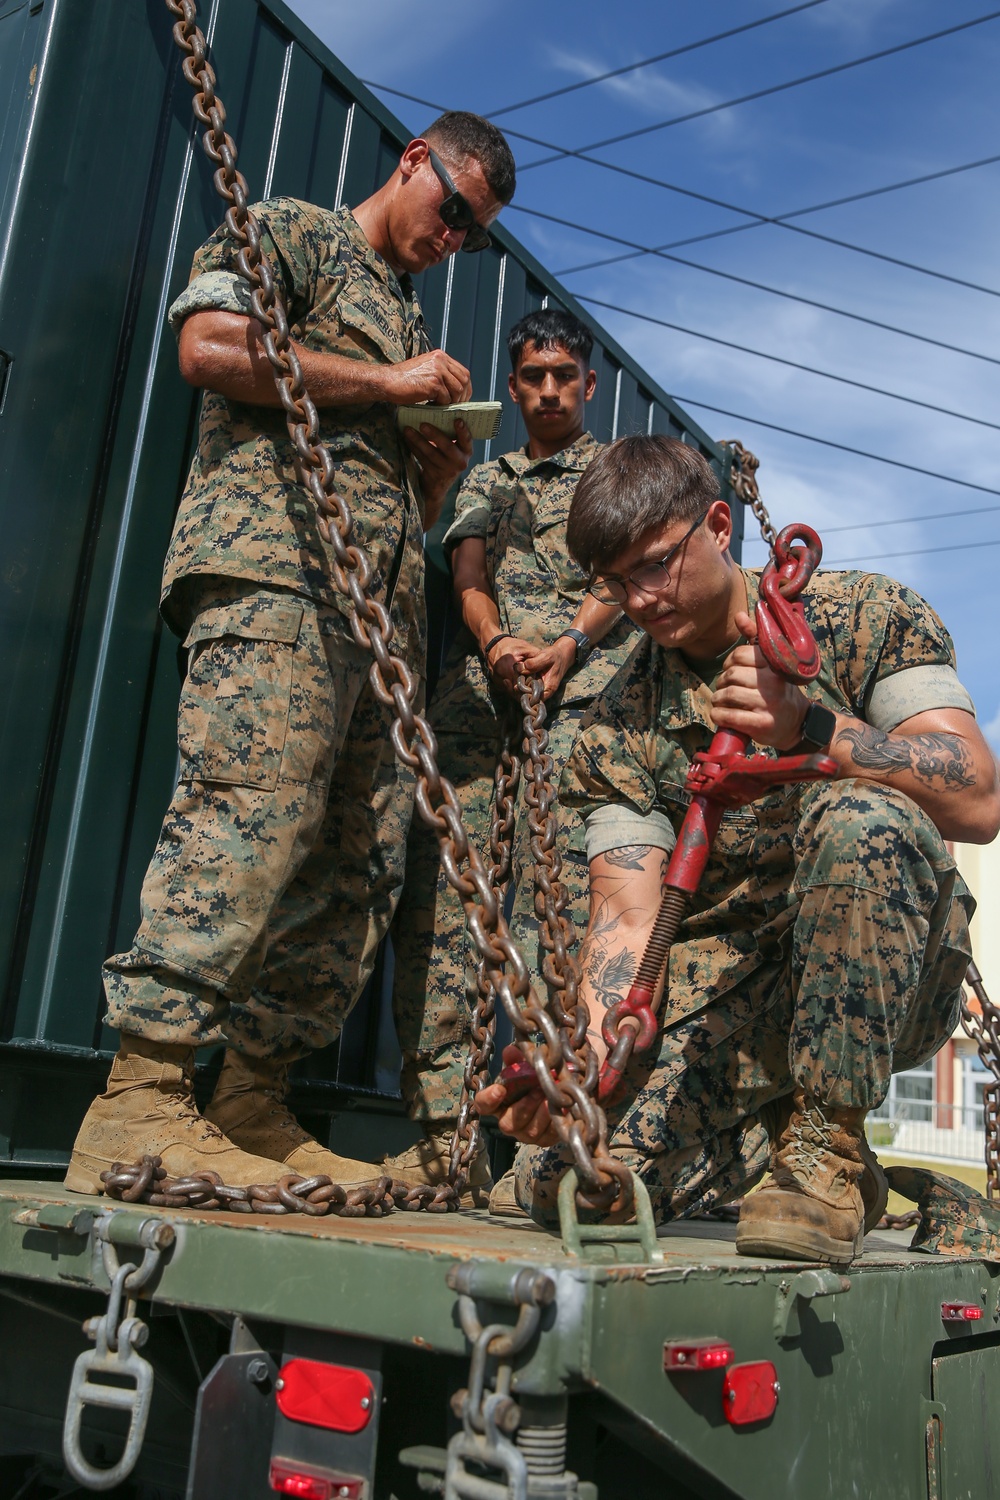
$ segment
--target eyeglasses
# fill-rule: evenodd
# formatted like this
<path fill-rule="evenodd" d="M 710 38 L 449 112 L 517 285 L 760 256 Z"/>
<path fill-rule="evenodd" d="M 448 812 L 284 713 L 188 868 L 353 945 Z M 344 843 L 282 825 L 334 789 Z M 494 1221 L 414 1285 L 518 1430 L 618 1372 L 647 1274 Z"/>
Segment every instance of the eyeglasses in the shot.
<path fill-rule="evenodd" d="M 588 585 L 588 592 L 602 603 L 624 604 L 627 600 L 629 582 L 644 593 L 655 593 L 665 588 L 670 581 L 669 565 L 693 533 L 703 523 L 708 513 L 706 509 L 695 520 L 681 538 L 661 560 L 643 563 L 624 580 L 610 575 L 598 575 L 592 578 Z"/>
<path fill-rule="evenodd" d="M 489 233 L 477 223 L 473 210 L 465 198 L 457 189 L 453 180 L 439 157 L 433 149 L 427 148 L 432 168 L 446 190 L 446 194 L 438 208 L 438 215 L 447 228 L 457 231 L 465 231 L 465 238 L 461 247 L 462 251 L 469 253 L 479 252 L 489 247 L 492 242 Z"/>

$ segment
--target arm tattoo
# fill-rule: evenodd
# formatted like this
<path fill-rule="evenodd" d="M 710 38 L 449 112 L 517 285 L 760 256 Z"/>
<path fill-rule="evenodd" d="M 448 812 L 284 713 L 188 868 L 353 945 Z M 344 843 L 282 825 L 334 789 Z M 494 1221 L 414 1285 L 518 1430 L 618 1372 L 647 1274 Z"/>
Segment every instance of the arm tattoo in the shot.
<path fill-rule="evenodd" d="M 851 759 L 859 768 L 889 775 L 910 771 L 916 779 L 933 788 L 949 791 L 969 788 L 977 784 L 969 751 L 959 736 L 945 733 L 929 733 L 892 740 L 883 732 L 869 725 L 862 725 L 857 728 L 844 728 L 837 736 L 838 742 L 846 741 L 850 746 Z"/>
<path fill-rule="evenodd" d="M 593 984 L 594 994 L 604 1008 L 608 1009 L 624 995 L 633 977 L 637 964 L 636 956 L 628 949 L 622 949 L 609 958 L 598 971 L 596 963 Z"/>
<path fill-rule="evenodd" d="M 642 862 L 654 846 L 648 845 L 635 845 L 622 848 L 605 851 L 604 858 L 607 864 L 617 868 L 642 872 L 643 866 Z"/>

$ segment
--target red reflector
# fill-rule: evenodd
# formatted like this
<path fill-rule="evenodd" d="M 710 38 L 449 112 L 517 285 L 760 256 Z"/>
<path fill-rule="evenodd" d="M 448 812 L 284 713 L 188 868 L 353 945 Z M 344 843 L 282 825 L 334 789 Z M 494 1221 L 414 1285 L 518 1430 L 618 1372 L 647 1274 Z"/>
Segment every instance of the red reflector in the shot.
<path fill-rule="evenodd" d="M 718 1369 L 730 1365 L 735 1357 L 731 1346 L 722 1339 L 710 1337 L 699 1339 L 667 1341 L 664 1345 L 664 1369 L 668 1371 Z"/>
<path fill-rule="evenodd" d="M 984 1314 L 981 1307 L 975 1304 L 951 1303 L 944 1303 L 941 1307 L 941 1316 L 943 1322 L 967 1322 L 980 1320 Z"/>
<path fill-rule="evenodd" d="M 282 1494 L 299 1497 L 299 1500 L 331 1500 L 332 1492 L 332 1481 L 296 1471 L 273 1462 L 270 1471 L 270 1485 L 272 1489 Z"/>
<path fill-rule="evenodd" d="M 770 1418 L 775 1411 L 780 1388 L 775 1367 L 769 1360 L 733 1366 L 726 1371 L 723 1387 L 723 1412 L 730 1424 L 736 1426 L 759 1422 Z"/>
<path fill-rule="evenodd" d="M 371 1380 L 363 1371 L 305 1359 L 292 1359 L 282 1367 L 276 1386 L 278 1408 L 287 1419 L 347 1433 L 360 1432 L 372 1418 L 374 1405 L 374 1390 Z"/>

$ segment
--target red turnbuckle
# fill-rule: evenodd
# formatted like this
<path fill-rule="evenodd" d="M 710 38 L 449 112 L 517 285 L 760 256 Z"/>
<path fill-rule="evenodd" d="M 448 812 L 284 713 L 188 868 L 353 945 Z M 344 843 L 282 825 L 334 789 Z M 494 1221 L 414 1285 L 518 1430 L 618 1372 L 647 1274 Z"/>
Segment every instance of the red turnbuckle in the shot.
<path fill-rule="evenodd" d="M 692 797 L 665 875 L 660 909 L 631 990 L 606 1011 L 601 1034 L 609 1050 L 600 1072 L 598 1096 L 602 1104 L 613 1102 L 621 1090 L 624 1072 L 633 1053 L 646 1051 L 656 1039 L 658 1024 L 652 1002 L 689 899 L 699 887 L 725 809 L 747 806 L 775 785 L 829 779 L 837 773 L 836 761 L 818 754 L 773 757 L 748 753 L 749 737 L 729 730 L 717 730 L 707 751 L 695 754 L 684 785 Z M 755 614 L 758 644 L 770 668 L 795 683 L 813 680 L 820 673 L 820 655 L 798 597 L 823 556 L 819 535 L 806 525 L 785 526 L 775 540 L 773 560 L 763 572 Z"/>

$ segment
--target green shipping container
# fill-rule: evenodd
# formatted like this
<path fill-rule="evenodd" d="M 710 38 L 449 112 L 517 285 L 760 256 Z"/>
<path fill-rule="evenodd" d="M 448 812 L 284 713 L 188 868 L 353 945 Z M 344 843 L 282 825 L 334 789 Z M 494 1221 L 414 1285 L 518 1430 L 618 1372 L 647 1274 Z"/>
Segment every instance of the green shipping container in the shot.
<path fill-rule="evenodd" d="M 178 644 L 157 618 L 160 569 L 192 449 L 199 397 L 181 380 L 165 312 L 186 281 L 193 252 L 222 218 L 209 162 L 193 135 L 190 99 L 163 0 L 0 0 L 0 618 L 0 759 L 4 836 L 0 854 L 0 973 L 4 990 L 0 1050 L 0 1159 L 19 1169 L 62 1165 L 81 1115 L 105 1072 L 101 961 L 129 944 L 138 922 L 138 891 L 174 779 Z M 360 201 L 388 176 L 408 133 L 282 4 L 212 0 L 203 18 L 251 195 L 288 194 L 331 206 Z M 503 227 L 492 250 L 425 273 L 417 285 L 433 337 L 471 370 L 477 399 L 504 395 L 506 331 L 526 310 L 561 303 L 593 321 Z M 722 452 L 606 334 L 595 328 L 598 392 L 590 414 L 598 438 L 647 429 L 682 436 L 720 465 Z M 340 1046 L 311 1061 L 312 1084 L 300 1084 L 299 1108 L 331 1110 L 352 1093 L 374 1104 L 394 1092 L 391 1025 L 376 995 L 355 1010 Z M 434 538 L 428 550 L 433 672 L 447 625 L 449 585 Z M 524 442 L 516 410 L 508 404 L 494 453 Z"/>

